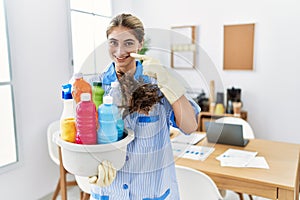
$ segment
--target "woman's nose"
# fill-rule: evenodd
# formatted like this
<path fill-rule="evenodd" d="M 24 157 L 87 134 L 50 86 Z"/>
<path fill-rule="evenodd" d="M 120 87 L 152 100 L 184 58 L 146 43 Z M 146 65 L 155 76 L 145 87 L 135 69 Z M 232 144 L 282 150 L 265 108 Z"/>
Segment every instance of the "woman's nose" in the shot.
<path fill-rule="evenodd" d="M 124 48 L 120 45 L 116 50 L 116 54 L 119 58 L 120 57 L 125 54 L 126 54 L 125 48 Z"/>

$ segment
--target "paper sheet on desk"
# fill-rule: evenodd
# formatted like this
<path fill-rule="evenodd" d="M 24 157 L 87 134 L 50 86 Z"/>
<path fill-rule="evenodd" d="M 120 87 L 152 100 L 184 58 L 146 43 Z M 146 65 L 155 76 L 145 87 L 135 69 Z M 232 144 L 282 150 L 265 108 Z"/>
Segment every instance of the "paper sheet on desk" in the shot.
<path fill-rule="evenodd" d="M 253 152 L 241 150 L 231 149 L 226 150 L 224 153 L 217 157 L 215 158 L 220 161 L 221 165 L 222 166 L 241 167 L 245 167 L 249 162 L 249 161 L 257 155 L 257 152 Z"/>
<path fill-rule="evenodd" d="M 258 152 L 253 152 L 249 151 L 232 149 L 228 149 L 228 150 L 216 158 L 216 159 L 220 161 L 221 166 L 236 167 L 243 167 L 260 168 L 269 169 L 269 167 L 264 157 L 256 157 L 257 153 Z"/>
<path fill-rule="evenodd" d="M 213 147 L 199 146 L 186 144 L 178 143 L 172 143 L 173 155 L 179 157 L 196 160 L 200 160 L 203 161 L 215 150 Z"/>
<path fill-rule="evenodd" d="M 206 134 L 191 133 L 190 135 L 186 135 L 182 133 L 181 133 L 170 141 L 172 141 L 172 142 L 176 143 L 191 144 L 195 144 L 202 140 L 204 137 L 205 139 Z"/>
<path fill-rule="evenodd" d="M 250 160 L 248 164 L 247 163 L 246 167 L 254 168 L 258 168 L 269 169 L 269 166 L 265 158 L 261 156 L 258 156 Z"/>

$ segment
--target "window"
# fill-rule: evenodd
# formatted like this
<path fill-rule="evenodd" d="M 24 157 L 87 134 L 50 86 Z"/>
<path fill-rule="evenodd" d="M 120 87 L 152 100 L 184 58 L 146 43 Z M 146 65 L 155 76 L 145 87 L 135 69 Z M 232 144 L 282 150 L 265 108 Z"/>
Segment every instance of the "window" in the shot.
<path fill-rule="evenodd" d="M 72 45 L 72 49 L 74 72 L 82 72 L 85 74 L 94 74 L 99 71 L 98 67 L 103 67 L 103 57 L 98 57 L 102 55 L 98 50 L 104 49 L 106 40 L 106 29 L 111 19 L 111 0 L 70 0 L 70 21 L 71 29 Z"/>
<path fill-rule="evenodd" d="M 0 36 L 1 40 L 0 45 L 0 94 L 1 98 L 0 105 L 0 168 L 7 166 L 18 161 L 16 141 L 15 116 L 14 111 L 13 84 L 11 76 L 10 62 L 9 49 L 9 45 L 7 32 L 7 28 L 5 14 L 5 8 L 3 0 L 0 0 Z"/>

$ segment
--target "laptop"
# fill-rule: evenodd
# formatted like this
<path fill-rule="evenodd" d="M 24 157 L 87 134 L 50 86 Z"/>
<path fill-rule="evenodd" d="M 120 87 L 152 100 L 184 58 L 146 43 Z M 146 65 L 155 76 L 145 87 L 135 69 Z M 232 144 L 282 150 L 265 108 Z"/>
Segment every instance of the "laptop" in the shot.
<path fill-rule="evenodd" d="M 208 142 L 215 143 L 225 144 L 237 146 L 241 146 L 243 147 L 247 145 L 249 141 L 248 139 L 244 139 L 243 136 L 243 129 L 242 125 L 213 122 L 205 122 L 206 133 L 207 139 Z"/>

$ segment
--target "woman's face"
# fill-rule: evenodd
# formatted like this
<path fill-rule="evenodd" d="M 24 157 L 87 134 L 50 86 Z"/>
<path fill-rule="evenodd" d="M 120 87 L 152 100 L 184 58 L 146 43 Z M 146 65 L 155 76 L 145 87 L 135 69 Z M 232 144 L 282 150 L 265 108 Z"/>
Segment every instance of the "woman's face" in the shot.
<path fill-rule="evenodd" d="M 136 37 L 132 34 L 128 28 L 124 27 L 114 27 L 112 31 L 108 36 L 109 53 L 111 57 L 115 63 L 116 67 L 116 71 L 127 72 L 131 71 L 129 70 L 135 71 L 135 59 L 131 57 L 130 58 L 130 53 L 137 53 L 138 50 L 142 47 L 142 43 L 139 42 Z"/>

